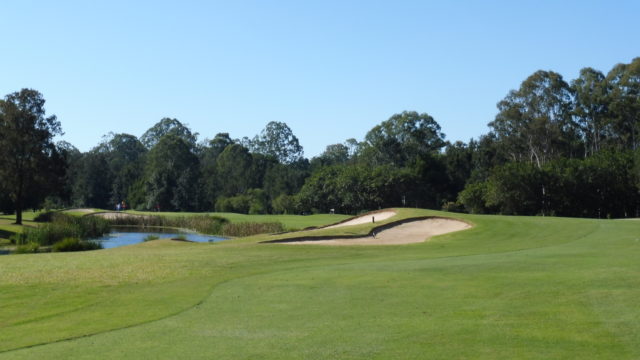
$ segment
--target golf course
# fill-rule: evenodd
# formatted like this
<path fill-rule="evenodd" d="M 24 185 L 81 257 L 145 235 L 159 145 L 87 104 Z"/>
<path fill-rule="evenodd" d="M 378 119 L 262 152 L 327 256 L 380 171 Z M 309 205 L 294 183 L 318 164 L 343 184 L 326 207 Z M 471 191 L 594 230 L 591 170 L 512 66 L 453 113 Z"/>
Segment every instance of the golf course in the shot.
<path fill-rule="evenodd" d="M 271 235 L 237 238 L 210 244 L 160 240 L 119 248 L 72 253 L 50 253 L 0 256 L 0 359 L 186 358 L 193 359 L 561 359 L 636 359 L 640 357 L 640 309 L 637 305 L 640 294 L 640 223 L 633 220 L 605 220 L 547 217 L 526 217 L 459 214 L 438 211 L 398 208 L 394 215 L 379 221 Z M 398 245 L 319 246 L 311 241 L 306 244 L 264 243 L 268 241 L 298 238 L 368 236 L 374 228 L 415 218 L 443 218 L 464 222 L 470 228 L 433 237 L 417 243 Z M 318 227 L 346 220 L 345 216 L 324 216 L 291 218 Z"/>

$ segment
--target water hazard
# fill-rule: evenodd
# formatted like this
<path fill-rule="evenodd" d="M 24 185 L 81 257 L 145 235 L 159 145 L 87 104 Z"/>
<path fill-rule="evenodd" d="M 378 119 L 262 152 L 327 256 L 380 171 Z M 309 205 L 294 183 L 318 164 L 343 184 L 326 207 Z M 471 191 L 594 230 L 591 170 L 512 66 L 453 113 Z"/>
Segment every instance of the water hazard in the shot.
<path fill-rule="evenodd" d="M 165 230 L 159 229 L 154 229 L 151 231 L 148 229 L 141 229 L 137 228 L 133 229 L 114 228 L 112 232 L 100 238 L 91 240 L 101 243 L 105 249 L 140 243 L 150 236 L 154 236 L 160 239 L 176 238 L 180 237 L 188 241 L 199 242 L 217 242 L 227 240 L 226 238 L 210 235 L 206 235 L 194 233 L 180 232 L 175 229 L 169 229 Z"/>

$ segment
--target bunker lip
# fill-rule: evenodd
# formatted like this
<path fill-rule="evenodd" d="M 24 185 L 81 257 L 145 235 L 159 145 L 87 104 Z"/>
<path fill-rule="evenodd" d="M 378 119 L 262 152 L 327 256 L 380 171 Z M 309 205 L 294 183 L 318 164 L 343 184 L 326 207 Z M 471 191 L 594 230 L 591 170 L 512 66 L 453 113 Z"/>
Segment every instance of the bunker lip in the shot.
<path fill-rule="evenodd" d="M 347 235 L 325 236 L 307 236 L 265 241 L 260 243 L 274 243 L 296 245 L 310 244 L 317 245 L 394 245 L 424 242 L 430 237 L 467 229 L 472 228 L 471 224 L 459 219 L 435 216 L 425 216 L 404 219 L 388 223 L 374 228 L 367 235 Z"/>

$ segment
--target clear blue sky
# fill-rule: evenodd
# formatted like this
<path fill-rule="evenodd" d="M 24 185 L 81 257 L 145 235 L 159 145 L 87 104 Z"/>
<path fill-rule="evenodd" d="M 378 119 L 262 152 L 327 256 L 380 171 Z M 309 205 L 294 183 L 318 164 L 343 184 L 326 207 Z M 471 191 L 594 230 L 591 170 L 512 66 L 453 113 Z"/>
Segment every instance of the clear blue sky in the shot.
<path fill-rule="evenodd" d="M 201 1 L 52 1 L 6 0 L 0 8 L 0 92 L 2 96 L 25 87 L 40 90 L 47 100 L 47 112 L 57 114 L 66 133 L 63 137 L 83 151 L 89 150 L 109 131 L 139 135 L 163 117 L 176 117 L 206 138 L 228 131 L 233 138 L 256 135 L 268 121 L 285 121 L 298 136 L 308 158 L 322 152 L 325 146 L 352 137 L 361 140 L 370 128 L 400 111 L 411 110 L 430 113 L 440 124 L 448 139 L 466 141 L 489 131 L 486 125 L 496 114 L 496 103 L 537 69 L 556 70 L 568 80 L 576 77 L 580 68 L 589 66 L 607 72 L 615 63 L 628 62 L 640 55 L 639 1 L 314 1 Z"/>

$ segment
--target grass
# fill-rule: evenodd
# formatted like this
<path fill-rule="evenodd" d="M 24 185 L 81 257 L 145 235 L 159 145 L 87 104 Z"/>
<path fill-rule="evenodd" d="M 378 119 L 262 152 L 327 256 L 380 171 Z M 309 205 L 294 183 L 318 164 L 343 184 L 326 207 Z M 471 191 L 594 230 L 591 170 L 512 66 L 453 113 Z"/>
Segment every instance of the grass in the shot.
<path fill-rule="evenodd" d="M 23 225 L 15 225 L 15 215 L 10 215 L 0 214 L 0 250 L 7 249 L 12 249 L 15 247 L 10 243 L 9 239 L 12 235 L 17 234 L 21 234 L 25 228 L 34 228 L 38 226 L 38 224 L 32 220 L 41 212 L 24 211 L 23 214 Z"/>
<path fill-rule="evenodd" d="M 79 253 L 0 256 L 0 359 L 114 358 L 319 359 L 391 359 L 511 358 L 526 359 L 636 359 L 640 357 L 640 307 L 636 306 L 640 293 L 640 223 L 629 221 L 443 214 L 464 219 L 476 225 L 470 230 L 437 237 L 426 243 L 398 246 L 346 247 L 297 246 L 255 243 L 268 237 L 260 236 L 212 244 L 201 244 L 160 240 L 122 248 Z M 444 215 L 435 211 L 401 209 L 398 217 Z M 370 223 L 349 228 L 349 233 L 367 233 Z M 339 228 L 320 231 L 337 234 Z"/>
<path fill-rule="evenodd" d="M 38 212 L 32 212 L 28 211 L 23 213 L 23 226 L 19 225 L 15 225 L 15 215 L 6 215 L 4 214 L 0 215 L 0 239 L 8 239 L 9 236 L 15 233 L 21 233 L 24 227 L 36 227 L 38 224 L 32 220 L 40 213 Z"/>

